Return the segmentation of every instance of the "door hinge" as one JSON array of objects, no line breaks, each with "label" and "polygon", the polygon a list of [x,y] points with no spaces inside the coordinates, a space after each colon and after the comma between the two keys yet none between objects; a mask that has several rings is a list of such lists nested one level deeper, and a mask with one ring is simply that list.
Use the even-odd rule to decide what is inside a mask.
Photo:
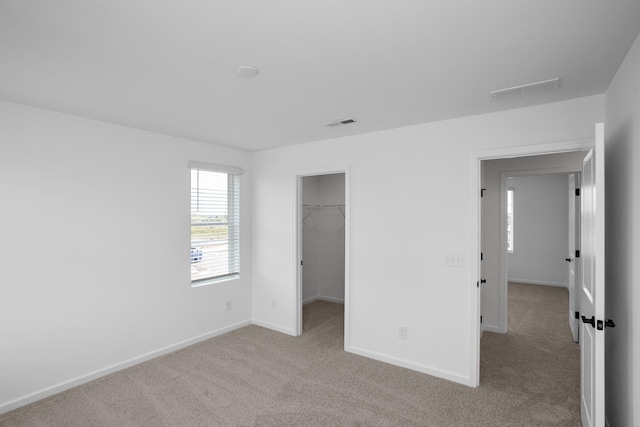
[{"label": "door hinge", "polygon": [[481,279],[480,282],[481,284],[486,283],[486,279]]},{"label": "door hinge", "polygon": [[477,282],[477,288],[479,288],[479,286],[480,282],[478,280]]},{"label": "door hinge", "polygon": [[300,263],[301,267],[303,264],[303,260],[301,260]]},{"label": "door hinge", "polygon": [[483,252],[481,252],[480,256],[480,260],[483,261]]},{"label": "door hinge", "polygon": [[483,323],[483,317],[481,314],[480,319],[480,323]]},{"label": "door hinge", "polygon": [[580,250],[576,250],[575,252],[575,256],[576,258],[580,258]]},{"label": "door hinge", "polygon": [[596,321],[594,316],[591,316],[591,318],[586,318],[583,314],[581,317],[582,322],[586,324],[591,324],[591,325],[594,329],[596,326]]},{"label": "door hinge", "polygon": [[484,197],[484,191],[488,190],[486,188],[482,188],[481,191],[481,197]]},{"label": "door hinge", "polygon": [[579,311],[575,311],[575,319],[580,319],[580,313]]},{"label": "door hinge", "polygon": [[580,196],[580,188],[576,188],[575,191],[575,196]]}]

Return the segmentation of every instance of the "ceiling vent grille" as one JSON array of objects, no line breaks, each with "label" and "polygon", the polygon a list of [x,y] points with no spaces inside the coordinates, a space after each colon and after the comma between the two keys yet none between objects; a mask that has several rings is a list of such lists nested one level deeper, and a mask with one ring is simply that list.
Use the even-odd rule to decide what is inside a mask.
[{"label": "ceiling vent grille", "polygon": [[352,118],[347,118],[349,119],[345,119],[333,121],[325,124],[328,127],[335,127],[344,125],[351,124],[356,122],[356,120]]},{"label": "ceiling vent grille", "polygon": [[556,78],[548,80],[512,87],[498,90],[490,92],[490,95],[495,99],[508,95],[517,94],[526,95],[536,93],[548,92],[556,90],[559,88],[560,78]]}]

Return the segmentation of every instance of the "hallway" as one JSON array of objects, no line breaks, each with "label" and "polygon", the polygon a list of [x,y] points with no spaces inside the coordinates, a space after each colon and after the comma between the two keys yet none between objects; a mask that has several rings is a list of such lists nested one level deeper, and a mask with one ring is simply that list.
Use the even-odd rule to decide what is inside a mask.
[{"label": "hallway", "polygon": [[480,388],[495,388],[520,396],[522,404],[530,407],[532,423],[553,424],[560,419],[566,420],[565,425],[580,425],[580,358],[579,345],[572,340],[567,320],[568,292],[566,288],[515,283],[509,283],[508,294],[508,334],[485,332],[482,337],[481,346],[481,371]]}]

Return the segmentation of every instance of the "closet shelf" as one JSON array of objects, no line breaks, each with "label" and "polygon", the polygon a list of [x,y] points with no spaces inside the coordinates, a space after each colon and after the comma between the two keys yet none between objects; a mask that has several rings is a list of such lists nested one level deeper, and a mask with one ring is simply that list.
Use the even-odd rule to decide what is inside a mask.
[{"label": "closet shelf", "polygon": [[303,207],[309,209],[308,213],[304,216],[303,221],[311,214],[311,209],[334,208],[338,208],[340,211],[343,217],[345,217],[345,213],[344,211],[345,205],[343,204],[303,204]]}]

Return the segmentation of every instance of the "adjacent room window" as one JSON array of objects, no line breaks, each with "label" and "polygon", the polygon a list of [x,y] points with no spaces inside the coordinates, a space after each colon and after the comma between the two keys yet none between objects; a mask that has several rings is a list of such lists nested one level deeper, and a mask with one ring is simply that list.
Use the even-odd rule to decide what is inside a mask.
[{"label": "adjacent room window", "polygon": [[514,253],[514,189],[510,187],[507,191],[507,249],[508,253]]},{"label": "adjacent room window", "polygon": [[240,178],[241,170],[211,166],[191,165],[191,258],[191,279],[192,285],[199,285],[232,278],[239,276],[240,268],[239,228],[240,224],[239,214]]}]

